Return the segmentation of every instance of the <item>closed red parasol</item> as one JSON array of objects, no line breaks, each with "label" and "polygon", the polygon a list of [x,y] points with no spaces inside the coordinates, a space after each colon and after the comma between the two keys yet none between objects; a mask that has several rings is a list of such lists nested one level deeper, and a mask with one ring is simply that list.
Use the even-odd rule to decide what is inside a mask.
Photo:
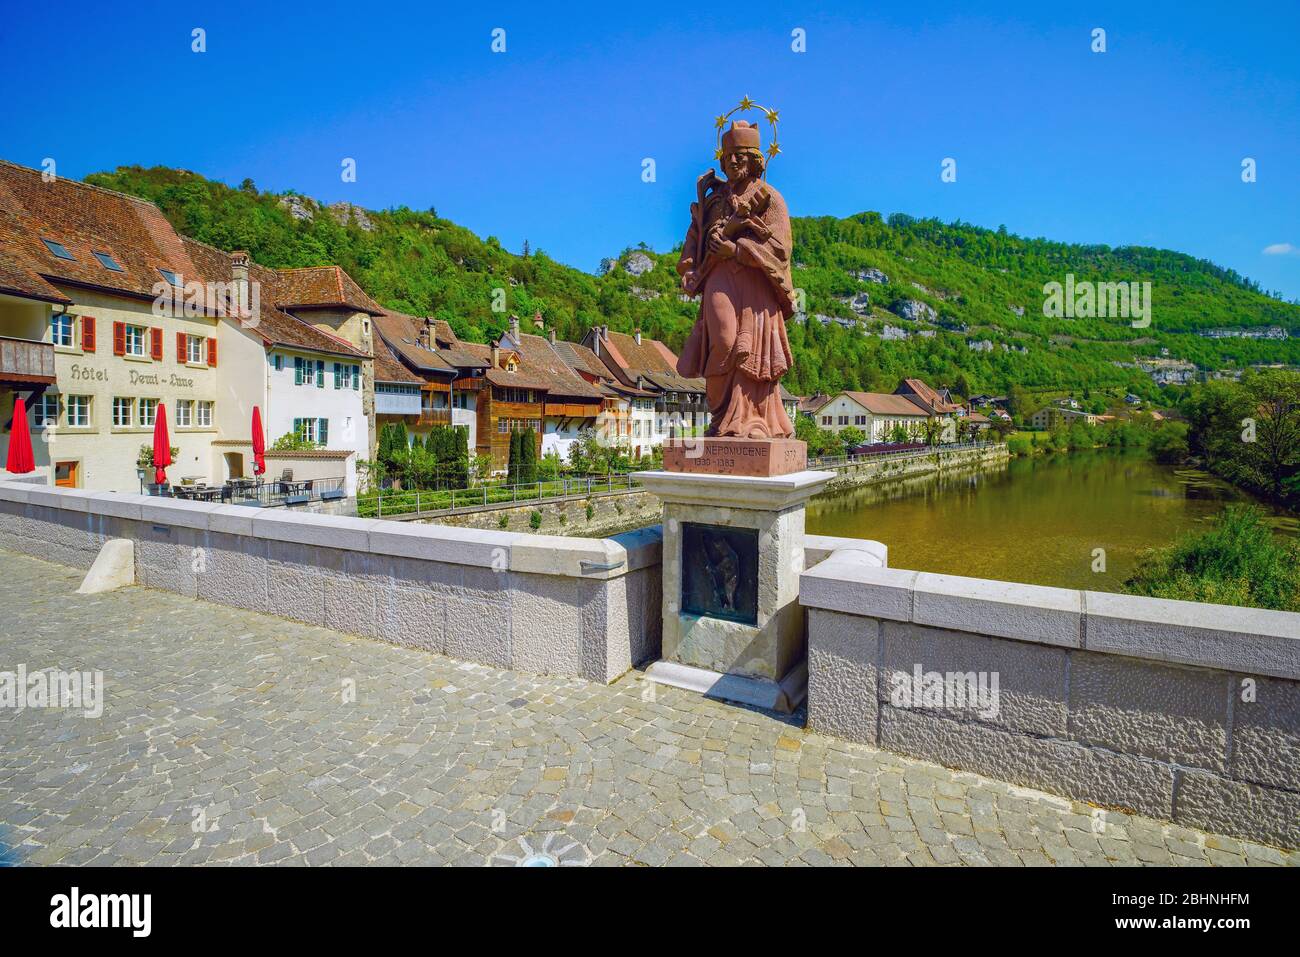
[{"label": "closed red parasol", "polygon": [[35,466],[30,434],[27,419],[25,401],[19,396],[15,396],[12,425],[7,456],[6,468],[10,473],[21,474],[33,472]]},{"label": "closed red parasol", "polygon": [[254,474],[258,477],[266,472],[265,456],[265,442],[264,431],[259,407],[255,406],[252,413],[252,439]]},{"label": "closed red parasol", "polygon": [[153,439],[153,456],[155,468],[155,480],[158,485],[164,484],[167,480],[165,468],[172,464],[165,406],[161,402],[157,405],[155,419]]}]

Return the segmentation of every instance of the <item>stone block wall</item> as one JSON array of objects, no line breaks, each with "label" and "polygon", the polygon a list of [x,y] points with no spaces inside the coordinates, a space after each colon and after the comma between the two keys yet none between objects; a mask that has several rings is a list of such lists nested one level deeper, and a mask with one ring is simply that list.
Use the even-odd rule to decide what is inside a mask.
[{"label": "stone block wall", "polygon": [[[808,722],[815,730],[1088,802],[1287,847],[1300,846],[1300,614],[1041,587],[881,568],[862,553],[840,549],[801,576],[801,601],[808,610],[809,662]],[[974,688],[970,676],[997,674],[996,710],[951,694],[914,695],[920,673],[961,676],[955,684]]]},{"label": "stone block wall", "polygon": [[536,673],[572,675],[606,683],[658,652],[661,635],[660,535],[657,526],[608,539],[584,539],[420,525],[103,492],[91,492],[0,481],[0,547],[77,568],[89,568],[105,540],[123,538],[133,541],[138,584],[494,666]]}]

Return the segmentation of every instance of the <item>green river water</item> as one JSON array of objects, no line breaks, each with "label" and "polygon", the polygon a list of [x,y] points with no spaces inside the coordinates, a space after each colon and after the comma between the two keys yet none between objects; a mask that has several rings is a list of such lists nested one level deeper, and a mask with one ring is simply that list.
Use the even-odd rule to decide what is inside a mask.
[{"label": "green river water", "polygon": [[[1156,464],[1143,452],[1092,451],[1011,460],[1005,470],[924,477],[828,494],[808,503],[808,533],[879,540],[888,546],[890,567],[1100,591],[1120,591],[1143,549],[1169,544],[1185,532],[1202,528],[1231,501],[1248,501],[1250,497],[1206,473]],[[1296,519],[1274,514],[1272,520],[1276,528],[1295,533]],[[1094,571],[1094,549],[1104,549],[1105,571]]]}]

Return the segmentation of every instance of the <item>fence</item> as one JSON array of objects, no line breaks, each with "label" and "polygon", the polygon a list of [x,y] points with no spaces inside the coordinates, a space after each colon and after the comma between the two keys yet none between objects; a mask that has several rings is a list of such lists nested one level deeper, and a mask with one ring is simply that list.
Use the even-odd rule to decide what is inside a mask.
[{"label": "fence", "polygon": [[991,442],[965,442],[905,449],[889,448],[878,451],[859,452],[852,455],[826,456],[808,459],[808,469],[840,468],[887,458],[893,460],[909,459],[956,451],[994,448],[999,443]]},{"label": "fence", "polygon": [[641,484],[635,473],[612,473],[606,476],[565,477],[552,480],[520,484],[488,484],[466,489],[393,491],[383,489],[357,496],[358,514],[362,517],[389,517],[404,515],[442,514],[497,505],[508,505],[557,500],[633,490]]}]

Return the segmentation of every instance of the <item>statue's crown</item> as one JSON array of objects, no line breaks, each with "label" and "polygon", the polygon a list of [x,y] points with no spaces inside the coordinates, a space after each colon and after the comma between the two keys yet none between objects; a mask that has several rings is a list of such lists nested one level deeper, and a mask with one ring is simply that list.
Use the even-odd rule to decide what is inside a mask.
[{"label": "statue's crown", "polygon": [[729,152],[737,150],[751,150],[761,152],[761,142],[759,129],[757,125],[743,120],[732,121],[730,128],[722,135],[722,144],[724,151]]}]

